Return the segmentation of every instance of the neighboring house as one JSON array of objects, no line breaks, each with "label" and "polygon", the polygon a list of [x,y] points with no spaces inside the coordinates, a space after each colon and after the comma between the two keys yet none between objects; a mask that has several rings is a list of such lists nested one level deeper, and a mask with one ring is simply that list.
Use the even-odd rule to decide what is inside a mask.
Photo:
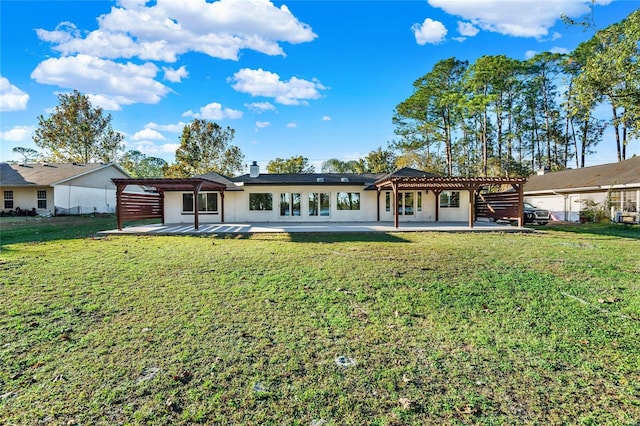
[{"label": "neighboring house", "polygon": [[0,193],[3,198],[0,210],[5,214],[23,211],[52,215],[63,214],[110,213],[115,212],[116,202],[115,192],[116,188],[111,179],[116,178],[129,178],[128,174],[118,166],[114,164],[54,164],[38,163],[16,164],[0,163]]},{"label": "neighboring house", "polygon": [[[470,197],[487,185],[511,184],[521,189],[524,178],[446,178],[406,167],[390,174],[323,173],[317,174],[260,174],[256,162],[250,166],[250,173],[234,178],[227,178],[214,173],[187,179],[116,179],[120,229],[123,220],[157,217],[164,223],[193,223],[197,230],[199,223],[218,223],[229,222],[244,223],[267,222],[351,222],[394,221],[397,227],[400,222],[468,221],[473,227],[475,197]],[[158,195],[131,196],[124,190],[133,184],[155,189]]]},{"label": "neighboring house", "polygon": [[640,222],[640,155],[621,162],[555,172],[541,172],[537,175],[530,177],[524,188],[524,200],[540,207],[551,211],[556,220],[573,221],[579,221],[581,211],[588,210],[595,202],[599,208],[606,209],[612,220],[622,222]]}]

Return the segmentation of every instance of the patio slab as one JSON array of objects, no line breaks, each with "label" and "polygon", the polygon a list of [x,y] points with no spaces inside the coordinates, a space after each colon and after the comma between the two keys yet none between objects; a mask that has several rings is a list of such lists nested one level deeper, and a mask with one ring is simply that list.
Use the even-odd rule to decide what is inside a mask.
[{"label": "patio slab", "polygon": [[332,233],[349,232],[353,233],[372,232],[386,233],[401,232],[534,232],[534,229],[512,226],[507,224],[477,221],[472,229],[467,222],[431,222],[401,223],[397,229],[392,222],[351,222],[347,223],[335,222],[323,222],[309,223],[297,222],[231,223],[201,224],[197,231],[192,224],[154,224],[125,227],[121,231],[117,230],[101,231],[99,235],[208,235],[278,233]]}]

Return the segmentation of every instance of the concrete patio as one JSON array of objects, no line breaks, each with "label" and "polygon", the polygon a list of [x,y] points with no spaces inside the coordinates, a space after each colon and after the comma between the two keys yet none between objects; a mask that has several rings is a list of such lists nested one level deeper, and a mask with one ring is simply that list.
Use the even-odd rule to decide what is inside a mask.
[{"label": "concrete patio", "polygon": [[283,223],[279,222],[249,223],[201,224],[197,231],[192,224],[153,224],[124,227],[121,231],[117,230],[101,231],[100,235],[210,235],[276,233],[340,233],[349,232],[353,233],[372,232],[386,233],[399,232],[533,232],[533,229],[513,226],[507,223],[495,223],[487,221],[476,221],[473,228],[469,227],[467,222],[415,222],[401,223],[397,229],[392,222],[351,222],[347,223],[333,222],[320,222],[312,223],[295,222]]}]

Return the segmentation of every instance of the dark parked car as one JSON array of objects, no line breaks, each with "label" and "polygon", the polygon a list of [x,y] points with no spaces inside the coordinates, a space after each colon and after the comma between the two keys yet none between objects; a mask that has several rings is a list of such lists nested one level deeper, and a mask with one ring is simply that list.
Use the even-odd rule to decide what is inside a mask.
[{"label": "dark parked car", "polygon": [[538,208],[535,206],[527,202],[524,202],[524,217],[525,223],[532,223],[541,225],[545,225],[551,220],[551,216],[550,211],[543,209]]}]

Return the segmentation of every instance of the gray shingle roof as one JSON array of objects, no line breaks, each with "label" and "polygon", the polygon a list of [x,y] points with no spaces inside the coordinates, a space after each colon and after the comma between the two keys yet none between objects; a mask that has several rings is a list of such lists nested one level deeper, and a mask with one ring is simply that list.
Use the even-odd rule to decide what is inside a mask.
[{"label": "gray shingle roof", "polygon": [[372,184],[384,174],[368,174],[346,173],[314,173],[302,174],[261,174],[254,178],[247,174],[230,179],[234,182],[259,185],[325,185],[329,184],[342,185],[368,185]]},{"label": "gray shingle roof", "polygon": [[535,175],[530,177],[524,188],[524,193],[559,190],[566,190],[578,188],[589,188],[594,187],[627,184],[637,184],[640,188],[640,155],[621,162],[607,164],[548,173],[543,175]]},{"label": "gray shingle roof", "polygon": [[112,165],[109,164],[74,164],[70,163],[56,164],[42,164],[38,163],[16,164],[0,163],[0,185],[5,186],[49,186],[83,174],[89,173]]}]

